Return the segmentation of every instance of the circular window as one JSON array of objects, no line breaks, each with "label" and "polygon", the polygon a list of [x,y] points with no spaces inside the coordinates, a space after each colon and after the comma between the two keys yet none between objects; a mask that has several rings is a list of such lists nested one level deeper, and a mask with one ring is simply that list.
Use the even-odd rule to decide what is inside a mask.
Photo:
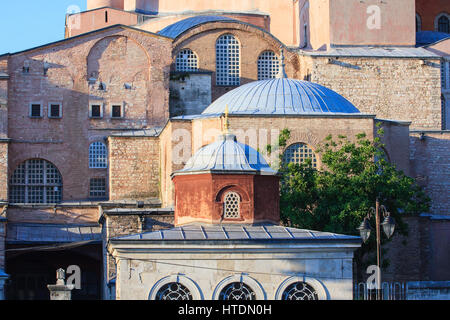
[{"label": "circular window", "polygon": [[155,300],[193,300],[192,294],[190,292],[185,286],[179,283],[174,282],[166,284],[159,289],[156,295]]},{"label": "circular window", "polygon": [[284,291],[282,295],[282,300],[318,300],[318,296],[316,292],[311,286],[304,282],[297,282],[290,284]]},{"label": "circular window", "polygon": [[219,295],[219,300],[256,300],[256,295],[254,291],[248,286],[245,284],[241,282],[234,282],[229,284],[223,288]]}]

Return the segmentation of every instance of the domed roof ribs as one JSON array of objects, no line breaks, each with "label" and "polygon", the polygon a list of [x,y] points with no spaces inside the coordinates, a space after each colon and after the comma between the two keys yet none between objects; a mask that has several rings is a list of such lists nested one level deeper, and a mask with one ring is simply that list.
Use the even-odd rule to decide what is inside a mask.
[{"label": "domed roof ribs", "polygon": [[[324,110],[325,108],[327,112],[331,112],[331,111],[328,107],[326,101],[321,97],[325,95],[324,94],[323,92],[309,85],[307,82],[305,87],[309,90],[311,94],[317,102],[317,103],[319,110],[317,111],[322,111],[322,112],[326,111]],[[320,101],[320,100],[323,102],[322,104]]]}]

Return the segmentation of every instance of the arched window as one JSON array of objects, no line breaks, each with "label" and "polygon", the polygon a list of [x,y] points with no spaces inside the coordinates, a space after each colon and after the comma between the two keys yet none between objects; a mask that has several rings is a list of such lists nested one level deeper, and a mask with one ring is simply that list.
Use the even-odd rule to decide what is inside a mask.
[{"label": "arched window", "polygon": [[89,145],[89,168],[107,168],[107,148],[105,144],[101,142],[95,142]]},{"label": "arched window", "polygon": [[234,36],[230,34],[226,34],[219,37],[216,43],[216,85],[221,86],[240,86],[240,46],[238,40]]},{"label": "arched window", "polygon": [[293,144],[287,148],[284,154],[283,158],[283,162],[288,164],[289,163],[301,164],[302,163],[307,159],[311,159],[312,165],[313,168],[317,168],[317,160],[314,151],[307,145],[303,143],[295,143],[297,144]]},{"label": "arched window", "polygon": [[180,283],[175,282],[171,282],[162,286],[158,291],[156,295],[155,300],[193,300],[192,294],[191,293],[188,288],[183,285]]},{"label": "arched window", "polygon": [[416,13],[416,32],[420,32],[421,30],[421,19],[420,15]]},{"label": "arched window", "polygon": [[442,13],[436,17],[435,24],[435,30],[439,32],[448,33],[450,33],[450,24],[449,15],[445,13]]},{"label": "arched window", "polygon": [[223,215],[224,219],[235,219],[240,218],[240,195],[235,192],[229,192],[225,195],[224,200],[224,213]]},{"label": "arched window", "polygon": [[197,55],[191,50],[189,49],[183,49],[177,54],[176,61],[176,71],[183,72],[193,72],[198,71],[198,59]]},{"label": "arched window", "polygon": [[17,167],[10,180],[10,203],[57,203],[61,202],[62,196],[62,178],[58,169],[51,163],[42,159],[32,159],[24,162]]},{"label": "arched window", "polygon": [[256,295],[255,293],[249,286],[242,282],[234,282],[225,286],[221,291],[219,295],[218,300],[256,300]]},{"label": "arched window", "polygon": [[291,284],[283,291],[281,300],[318,300],[318,296],[316,291],[311,286],[304,282],[296,282]]},{"label": "arched window", "polygon": [[278,58],[273,51],[264,51],[258,58],[258,80],[263,80],[272,79],[276,78],[277,74],[279,73],[280,63]]}]

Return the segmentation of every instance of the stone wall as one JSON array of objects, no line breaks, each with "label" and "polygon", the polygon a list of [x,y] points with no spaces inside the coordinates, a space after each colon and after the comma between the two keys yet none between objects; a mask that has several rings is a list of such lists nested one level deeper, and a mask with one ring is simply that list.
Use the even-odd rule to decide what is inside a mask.
[{"label": "stone wall", "polygon": [[441,215],[450,215],[450,161],[448,156],[450,148],[450,132],[446,131],[438,132],[424,132],[421,139],[421,131],[411,132],[410,142],[411,144],[410,156],[411,168],[411,175],[417,180],[420,185],[424,186],[427,193],[432,198],[432,204],[431,213]]},{"label": "stone wall", "polygon": [[171,75],[170,88],[170,104],[169,102],[170,114],[172,117],[186,115],[197,115],[202,113],[211,103],[211,73],[176,73]]},{"label": "stone wall", "polygon": [[155,137],[112,137],[109,137],[109,174],[110,200],[129,199],[146,199],[160,196],[160,162],[159,139]]},{"label": "stone wall", "polygon": [[430,129],[441,130],[441,92],[439,60],[432,60],[434,66],[423,65],[421,59],[366,58],[334,57],[333,63],[328,63],[329,57],[322,57],[300,56],[300,63],[302,70],[301,78],[308,78],[312,81],[325,86],[342,95],[355,105],[362,113],[374,114],[380,119],[412,121],[411,129]]},{"label": "stone wall", "polygon": [[[294,244],[290,244],[289,248],[284,244],[249,244],[245,245],[232,243],[224,245],[217,243],[212,244],[208,247],[191,245],[189,251],[182,244],[174,244],[169,247],[155,243],[152,247],[142,247],[138,254],[136,250],[127,250],[118,243],[121,253],[113,252],[117,262],[116,299],[121,300],[145,300],[152,299],[162,284],[178,281],[189,289],[194,299],[214,300],[225,285],[235,281],[242,281],[250,287],[256,294],[256,300],[278,300],[277,290],[286,282],[305,281],[318,293],[319,299],[330,300],[334,299],[343,300],[352,300],[352,260],[353,254],[351,248],[344,249],[335,247],[331,249],[327,248],[316,249],[314,243],[307,250],[299,248]],[[307,276],[290,277],[294,274],[299,274]],[[111,251],[115,245],[109,245]],[[189,252],[195,250],[194,254]]]}]

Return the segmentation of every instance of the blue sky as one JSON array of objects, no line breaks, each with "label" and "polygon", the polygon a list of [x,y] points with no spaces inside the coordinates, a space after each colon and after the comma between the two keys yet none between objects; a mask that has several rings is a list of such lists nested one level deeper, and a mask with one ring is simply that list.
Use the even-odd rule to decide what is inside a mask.
[{"label": "blue sky", "polygon": [[78,6],[82,11],[86,10],[86,0],[0,0],[0,54],[16,52],[64,39],[65,14],[70,6]]}]

